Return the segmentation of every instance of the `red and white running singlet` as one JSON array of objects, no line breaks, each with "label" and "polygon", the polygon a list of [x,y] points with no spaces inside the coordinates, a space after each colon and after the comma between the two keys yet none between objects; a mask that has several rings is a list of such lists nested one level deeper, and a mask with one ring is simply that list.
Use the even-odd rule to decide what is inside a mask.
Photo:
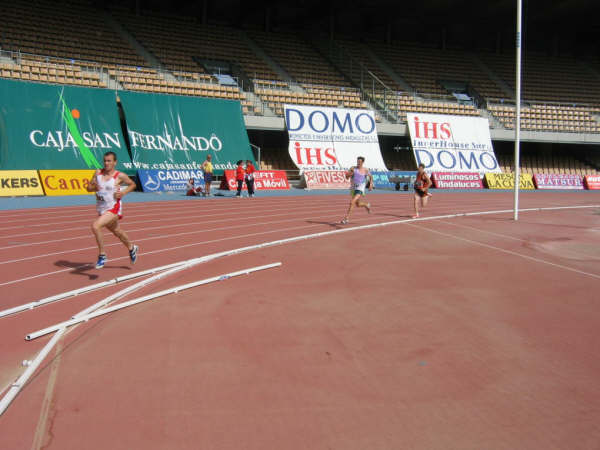
[{"label": "red and white running singlet", "polygon": [[98,214],[101,215],[105,212],[109,211],[114,214],[118,215],[120,220],[122,217],[122,204],[120,198],[119,200],[115,199],[115,192],[119,190],[118,179],[119,172],[115,171],[114,175],[107,180],[103,180],[103,170],[99,170],[96,175],[96,180],[98,187],[96,194],[97,205],[96,206]]}]

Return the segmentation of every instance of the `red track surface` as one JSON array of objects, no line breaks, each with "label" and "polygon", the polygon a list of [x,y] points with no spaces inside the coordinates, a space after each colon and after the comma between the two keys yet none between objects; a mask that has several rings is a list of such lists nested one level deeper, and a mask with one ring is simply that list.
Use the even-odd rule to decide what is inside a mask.
[{"label": "red track surface", "polygon": [[[600,284],[600,216],[595,208],[522,213],[518,224],[504,214],[443,219],[353,232],[254,251],[201,265],[144,288],[129,298],[222,273],[281,260],[283,267],[194,289],[128,309],[74,328],[0,420],[0,448],[240,448],[478,448],[595,448],[600,440],[600,360],[596,357],[600,339],[600,311],[596,306]],[[91,206],[0,213],[0,310],[135,271],[207,254],[293,236],[335,229],[346,208],[347,195],[338,196],[237,199],[126,205],[124,227],[141,249],[139,263],[131,269],[123,247],[108,237],[109,264],[102,272],[84,266],[97,255],[89,225],[95,214]],[[0,389],[23,371],[19,361],[33,358],[49,337],[26,343],[24,335],[64,319],[125,286],[119,285],[0,320]],[[428,216],[511,208],[511,194],[436,194],[427,212]],[[371,197],[375,214],[356,211],[350,226],[404,219],[410,214],[408,195],[384,194]],[[596,194],[522,194],[522,208],[600,204]]]}]

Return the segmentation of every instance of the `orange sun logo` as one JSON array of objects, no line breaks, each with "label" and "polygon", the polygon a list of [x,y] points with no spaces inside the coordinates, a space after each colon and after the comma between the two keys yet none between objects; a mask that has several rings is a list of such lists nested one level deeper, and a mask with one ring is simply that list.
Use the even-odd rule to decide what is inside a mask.
[{"label": "orange sun logo", "polygon": [[80,117],[80,111],[76,109],[73,109],[71,112],[73,118],[75,119],[79,119]]}]

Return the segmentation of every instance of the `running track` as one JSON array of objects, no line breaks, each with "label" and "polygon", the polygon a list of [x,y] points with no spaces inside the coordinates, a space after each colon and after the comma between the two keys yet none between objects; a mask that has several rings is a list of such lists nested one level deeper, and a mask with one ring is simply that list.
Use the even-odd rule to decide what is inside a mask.
[{"label": "running track", "polygon": [[[214,199],[196,202],[182,201],[125,205],[124,228],[141,249],[136,271],[221,251],[298,235],[332,230],[341,227],[335,224],[344,214],[348,199],[346,195],[329,196],[241,199]],[[0,287],[3,293],[0,305],[2,309],[132,272],[125,249],[111,237],[107,238],[109,261],[104,271],[96,271],[89,266],[96,258],[96,249],[89,228],[95,212],[92,206],[0,212]],[[594,226],[583,222],[592,216],[576,210],[559,213],[521,213],[522,227],[507,226],[507,214],[468,220],[440,220],[418,226],[409,224],[365,233],[345,234],[341,241],[352,247],[360,235],[384,241],[394,236],[406,242],[417,241],[402,255],[396,255],[400,262],[415,257],[424,239],[454,242],[453,252],[460,253],[465,244],[475,242],[508,254],[513,253],[541,261],[542,266],[563,267],[560,272],[570,271],[573,277],[581,276],[593,286],[600,274],[590,242],[595,242]],[[22,370],[15,363],[36,353],[44,342],[25,342],[22,338],[26,333],[63,319],[122,287],[117,286],[4,319],[0,332],[0,388]],[[457,195],[441,193],[435,196],[426,215],[439,215],[511,208],[511,194],[470,193]],[[406,219],[410,214],[410,197],[401,193],[370,195],[374,213],[368,216],[364,210],[355,211],[350,226]],[[301,270],[316,269],[347,251],[316,240],[272,249],[273,258],[302,260]],[[590,205],[599,203],[597,195],[522,193],[521,208]],[[211,275],[252,265],[252,255],[244,255],[235,262],[221,261],[208,264]],[[564,229],[585,236],[579,245],[564,242]],[[200,277],[183,275],[169,283],[184,283]],[[435,268],[440,262],[433,254],[434,247],[426,267]],[[272,262],[262,251],[259,263]],[[384,262],[388,256],[380,254],[377,260]],[[74,343],[79,330],[71,338],[70,343]],[[208,291],[218,295],[218,287]],[[503,242],[502,247],[496,246],[498,238]],[[506,270],[495,265],[495,272]],[[256,279],[269,280],[267,274]],[[568,282],[567,291],[573,286]]]}]

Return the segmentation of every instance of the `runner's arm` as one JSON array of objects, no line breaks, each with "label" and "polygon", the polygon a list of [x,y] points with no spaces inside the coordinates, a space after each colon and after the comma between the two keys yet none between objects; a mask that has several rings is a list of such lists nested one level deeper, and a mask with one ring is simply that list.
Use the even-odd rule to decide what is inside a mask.
[{"label": "runner's arm", "polygon": [[127,185],[127,188],[123,191],[119,190],[115,192],[115,198],[119,199],[126,195],[130,192],[134,190],[136,186],[135,182],[129,177],[125,174],[121,172],[118,175],[118,180],[119,184],[123,183]]},{"label": "runner's arm", "polygon": [[97,173],[96,171],[90,180],[86,189],[89,192],[97,192],[98,188],[97,183]]},{"label": "runner's arm", "polygon": [[345,175],[346,179],[349,179],[352,175],[355,167],[353,165],[351,168],[346,171]]},{"label": "runner's arm", "polygon": [[367,175],[369,182],[368,181],[369,187],[369,191],[372,191],[374,188],[373,176],[372,175],[370,171],[371,170],[368,170]]},{"label": "runner's arm", "polygon": [[431,188],[432,183],[431,178],[427,175],[425,173],[426,184],[423,189],[425,191],[427,191],[430,186]]}]

